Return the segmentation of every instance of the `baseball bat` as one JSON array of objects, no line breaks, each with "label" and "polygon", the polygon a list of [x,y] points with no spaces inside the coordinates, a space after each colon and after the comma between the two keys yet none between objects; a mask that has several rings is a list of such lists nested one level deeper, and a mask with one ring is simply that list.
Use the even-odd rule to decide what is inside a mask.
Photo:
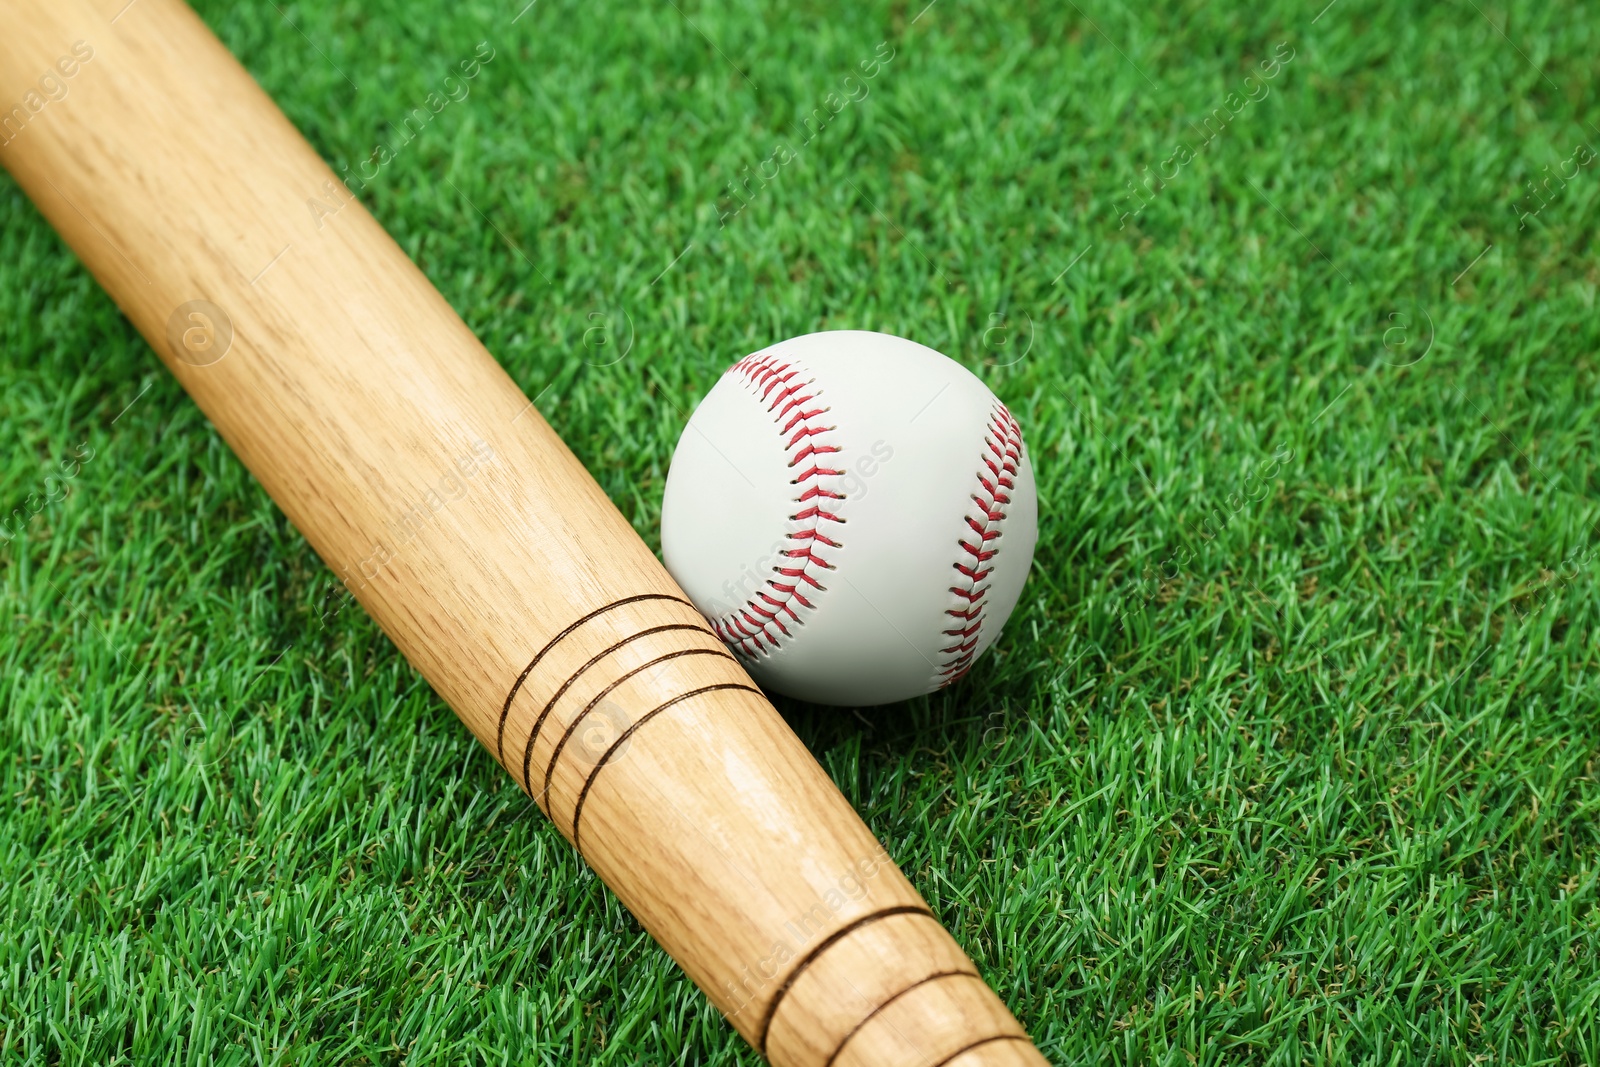
[{"label": "baseball bat", "polygon": [[[458,316],[207,28],[180,0],[6,0],[0,31],[0,160],[153,348],[268,493],[397,646],[737,1030],[776,1065],[803,1067],[1043,1064],[1045,1060],[899,869],[587,472]],[[435,508],[441,483],[463,490]],[[343,203],[331,218],[308,203]]]}]

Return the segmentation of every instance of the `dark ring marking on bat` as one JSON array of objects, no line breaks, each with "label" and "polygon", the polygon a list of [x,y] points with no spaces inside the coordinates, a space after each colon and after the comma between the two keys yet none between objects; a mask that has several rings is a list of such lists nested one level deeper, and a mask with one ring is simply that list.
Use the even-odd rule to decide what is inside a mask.
[{"label": "dark ring marking on bat", "polygon": [[[553,748],[544,779],[541,795],[548,796],[555,765],[567,742],[578,726],[603,699],[624,682],[650,668],[680,657],[695,655],[712,655],[733,660],[732,656],[712,632],[704,631],[717,642],[718,648],[694,648],[672,652],[653,659],[623,674],[599,692],[577,715]],[[691,626],[686,628],[700,630],[704,628]]]},{"label": "dark ring marking on bat", "polygon": [[882,919],[902,914],[914,914],[938,921],[926,906],[910,905],[901,905],[886,908],[867,914],[836,930],[801,958],[778,988],[764,1013],[760,1029],[760,1039],[758,1047],[763,1057],[767,1057],[767,1044],[770,1031],[777,1009],[800,975],[826,950],[860,928]]},{"label": "dark ring marking on bat", "polygon": [[595,655],[582,665],[555,692],[536,718],[525,747],[522,772],[525,791],[532,797],[530,767],[531,753],[545,721],[561,698],[579,677],[610,654],[632,642],[658,633],[682,630],[701,631],[721,645],[720,639],[705,626],[686,623],[675,623],[650,628],[631,634]]},{"label": "dark ring marking on bat", "polygon": [[504,730],[511,706],[516,695],[528,676],[542,659],[561,641],[587,622],[615,608],[637,602],[652,600],[669,600],[685,604],[692,608],[692,604],[682,598],[666,594],[651,593],[632,596],[612,602],[583,616],[556,635],[536,654],[511,687],[501,712],[497,734],[497,757],[504,765]]},{"label": "dark ring marking on bat", "polygon": [[959,1057],[980,1046],[1001,1041],[1014,1041],[1031,1042],[1031,1039],[1024,1035],[1008,1034],[1002,1034],[983,1038],[975,1041],[959,1049],[950,1055],[934,1064],[930,1067],[944,1067]]},{"label": "dark ring marking on bat", "polygon": [[742,683],[719,683],[688,691],[665,702],[642,716],[618,737],[596,762],[580,790],[574,811],[572,827],[572,838],[574,849],[583,855],[579,844],[579,832],[581,813],[592,785],[613,754],[622,745],[649,720],[684,700],[707,693],[726,690],[740,690],[749,692],[764,699],[764,694],[753,686]]},{"label": "dark ring marking on bat", "polygon": [[842,1037],[834,1051],[824,1063],[822,1067],[832,1067],[849,1040],[873,1018],[901,997],[929,983],[950,977],[966,977],[982,982],[982,978],[976,971],[964,970],[952,970],[933,973],[907,986],[894,994],[875,1007]]}]

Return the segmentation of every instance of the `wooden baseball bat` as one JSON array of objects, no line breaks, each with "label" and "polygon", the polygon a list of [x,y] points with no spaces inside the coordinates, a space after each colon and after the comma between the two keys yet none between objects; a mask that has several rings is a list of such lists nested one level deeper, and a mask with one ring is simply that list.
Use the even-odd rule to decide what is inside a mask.
[{"label": "wooden baseball bat", "polygon": [[[1045,1064],[1020,1027],[847,803],[586,471],[456,314],[197,17],[178,0],[5,0],[0,30],[0,160],[136,326],[267,491],[399,648],[736,1028],[776,1065],[900,1067]],[[331,216],[309,205],[348,202]]]}]

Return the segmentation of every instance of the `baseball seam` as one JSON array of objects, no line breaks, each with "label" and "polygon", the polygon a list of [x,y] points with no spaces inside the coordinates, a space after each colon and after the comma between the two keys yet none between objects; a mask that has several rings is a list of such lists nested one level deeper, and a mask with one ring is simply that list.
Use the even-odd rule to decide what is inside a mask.
[{"label": "baseball seam", "polygon": [[838,427],[816,422],[831,409],[816,403],[822,392],[798,365],[758,352],[740,361],[729,371],[740,375],[773,417],[792,469],[808,461],[810,465],[790,481],[797,493],[793,502],[797,510],[789,520],[806,524],[784,536],[791,544],[760,590],[743,604],[711,622],[716,634],[749,659],[775,652],[782,639],[791,637],[790,625],[804,625],[796,606],[814,611],[813,598],[826,591],[816,572],[836,569],[824,553],[842,548],[838,533],[845,521],[836,511],[846,494],[825,487],[818,479],[844,475],[844,470],[823,466],[827,456],[843,451],[830,436]]},{"label": "baseball seam", "polygon": [[1003,403],[997,400],[992,408],[976,475],[981,491],[970,494],[977,511],[965,515],[966,531],[956,539],[960,550],[952,566],[962,577],[949,591],[957,598],[958,604],[945,612],[955,624],[941,632],[953,642],[940,650],[939,683],[941,688],[957,681],[971,669],[980,644],[993,565],[1020,466],[1023,447],[1020,427]]}]

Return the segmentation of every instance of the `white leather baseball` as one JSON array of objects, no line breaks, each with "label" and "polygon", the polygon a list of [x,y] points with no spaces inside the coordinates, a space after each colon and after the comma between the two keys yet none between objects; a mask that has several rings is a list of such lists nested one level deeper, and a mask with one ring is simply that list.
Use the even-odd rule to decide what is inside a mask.
[{"label": "white leather baseball", "polygon": [[662,507],[662,545],[667,568],[759,683],[773,690],[820,703],[866,706],[911,698],[957,681],[995,640],[1019,598],[1038,538],[1035,480],[1017,423],[990,390],[961,365],[922,345],[892,335],[842,330],[797,337],[752,354],[727,371],[696,409],[675,450]]}]

